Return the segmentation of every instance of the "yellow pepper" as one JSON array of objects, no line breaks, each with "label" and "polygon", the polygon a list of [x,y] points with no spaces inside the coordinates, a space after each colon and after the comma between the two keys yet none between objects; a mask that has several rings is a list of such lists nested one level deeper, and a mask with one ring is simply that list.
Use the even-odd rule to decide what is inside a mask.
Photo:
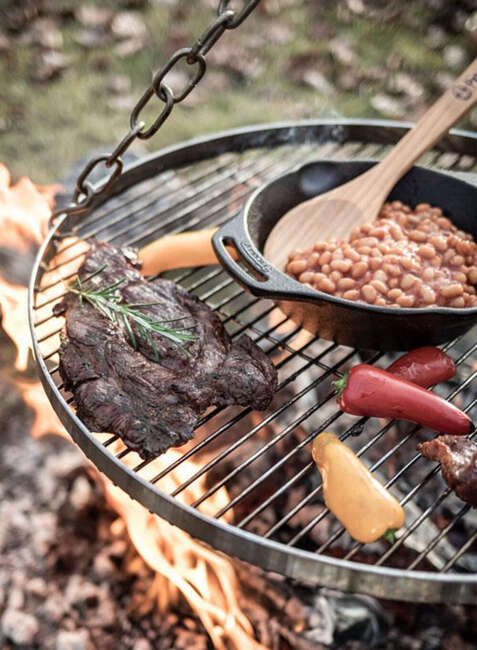
[{"label": "yellow pepper", "polygon": [[400,528],[404,523],[405,516],[402,508],[398,502],[371,473],[353,451],[334,434],[325,432],[319,435],[313,442],[312,451],[313,457],[322,477],[325,503],[354,539],[360,542],[369,543],[376,541],[388,531]]}]

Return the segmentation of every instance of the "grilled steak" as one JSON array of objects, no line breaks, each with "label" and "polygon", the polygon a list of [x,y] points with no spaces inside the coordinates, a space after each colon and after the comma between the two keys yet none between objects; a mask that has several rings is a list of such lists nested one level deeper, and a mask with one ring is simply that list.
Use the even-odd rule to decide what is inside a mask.
[{"label": "grilled steak", "polygon": [[418,449],[422,455],[431,460],[439,461],[441,465],[442,476],[450,488],[454,490],[457,496],[474,507],[477,507],[477,445],[471,440],[462,436],[442,435],[432,440],[419,444]]},{"label": "grilled steak", "polygon": [[[66,389],[73,393],[78,415],[91,430],[111,432],[120,436],[126,445],[146,459],[157,456],[172,446],[180,445],[190,440],[200,415],[210,406],[249,405],[256,409],[265,409],[270,403],[277,384],[276,370],[262,350],[245,335],[232,342],[217,315],[201,301],[171,281],[160,279],[147,282],[135,267],[130,254],[105,243],[92,241],[90,250],[79,272],[80,279],[89,287],[102,288],[124,278],[124,282],[118,289],[124,303],[161,303],[151,306],[140,307],[141,312],[158,321],[181,318],[173,327],[194,324],[194,339],[181,347],[159,334],[153,333],[151,341],[142,335],[131,318],[130,322],[136,342],[136,350],[125,323],[115,324],[87,301],[70,292],[55,309],[56,314],[65,314],[66,324],[60,351],[60,372]],[[106,267],[91,279],[86,278],[102,267]]]}]

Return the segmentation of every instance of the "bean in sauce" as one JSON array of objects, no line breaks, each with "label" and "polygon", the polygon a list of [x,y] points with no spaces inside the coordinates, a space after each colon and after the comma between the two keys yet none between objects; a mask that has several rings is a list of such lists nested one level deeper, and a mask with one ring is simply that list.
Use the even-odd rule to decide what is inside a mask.
[{"label": "bean in sauce", "polygon": [[477,244],[471,235],[456,228],[440,209],[423,203],[416,206],[414,210],[398,200],[383,205],[377,220],[354,229],[348,240],[318,242],[310,249],[303,251],[295,251],[290,255],[286,270],[289,275],[313,288],[345,299],[383,306],[402,307],[432,307],[439,306],[456,308],[477,306]]}]

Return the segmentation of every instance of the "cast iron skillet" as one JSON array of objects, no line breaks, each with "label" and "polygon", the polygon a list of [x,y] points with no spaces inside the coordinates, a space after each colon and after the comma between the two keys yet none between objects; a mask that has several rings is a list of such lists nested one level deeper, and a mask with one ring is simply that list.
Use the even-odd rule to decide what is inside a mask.
[{"label": "cast iron skillet", "polygon": [[[382,350],[405,350],[428,344],[438,344],[462,334],[477,322],[477,308],[394,308],[368,305],[335,297],[303,285],[269,263],[262,254],[268,234],[282,215],[299,203],[339,185],[364,172],[376,163],[367,161],[338,162],[325,160],[303,165],[259,188],[248,200],[240,214],[222,227],[213,237],[213,245],[220,262],[233,278],[254,295],[274,300],[283,312],[306,329],[319,336],[348,346]],[[424,202],[441,208],[457,227],[470,233],[477,239],[477,187],[447,174],[415,166],[396,185],[389,196],[389,200],[400,200],[412,206]],[[237,251],[239,262],[234,261],[227,251],[226,244]]]}]

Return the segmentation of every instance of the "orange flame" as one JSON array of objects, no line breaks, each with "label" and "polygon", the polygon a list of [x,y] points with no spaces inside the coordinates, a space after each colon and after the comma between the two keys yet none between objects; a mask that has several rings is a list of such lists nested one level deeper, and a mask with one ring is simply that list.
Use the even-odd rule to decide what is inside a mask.
[{"label": "orange flame", "polygon": [[[103,480],[108,501],[121,517],[112,524],[113,531],[124,525],[138,554],[156,574],[148,598],[163,613],[177,603],[179,595],[186,599],[192,609],[197,613],[217,650],[234,649],[265,650],[264,646],[255,641],[252,625],[240,608],[239,601],[240,590],[235,569],[231,561],[194,540],[185,532],[152,514],[98,472],[98,480]],[[11,187],[9,171],[0,163],[0,226],[2,230],[2,242],[20,251],[25,250],[33,243],[40,243],[49,218],[56,187],[40,188],[25,178]],[[77,240],[64,241],[62,249],[52,261],[52,267],[42,278],[42,297],[42,307],[36,311],[37,322],[44,322],[38,329],[43,355],[56,349],[59,341],[58,331],[64,322],[62,318],[53,317],[52,307],[66,288],[64,278],[77,268],[88,245]],[[2,323],[4,329],[17,348],[16,368],[23,371],[27,367],[30,339],[27,323],[27,291],[25,287],[11,284],[0,276],[0,304],[3,316]],[[68,438],[66,431],[53,410],[39,382],[17,380],[25,402],[34,410],[35,418],[31,433],[36,439],[51,432]],[[169,493],[198,471],[199,466],[189,459],[165,476],[158,487]],[[172,450],[147,465],[141,472],[143,479],[151,478],[182,455],[180,451]],[[203,513],[211,515],[229,501],[226,488],[221,488],[203,506]],[[184,503],[192,503],[206,490],[204,480],[196,480],[180,495]],[[140,460],[136,454],[130,453],[122,460],[133,468]],[[108,448],[114,453],[124,448],[120,441]],[[97,433],[100,439],[111,434]],[[61,272],[53,268],[62,263]]]},{"label": "orange flame", "polygon": [[10,284],[0,276],[0,306],[2,318],[2,327],[9,337],[14,341],[17,351],[15,365],[17,370],[23,371],[27,370],[30,345],[30,335],[28,325],[27,289],[22,286]]},{"label": "orange flame", "polygon": [[[36,186],[27,178],[20,179],[15,185],[11,185],[11,178],[8,169],[0,162],[0,222],[2,246],[6,246],[21,251],[26,251],[31,244],[40,244],[45,233],[56,193],[60,187],[59,185],[45,186]],[[23,371],[27,369],[30,343],[27,312],[27,291],[25,287],[11,284],[0,276],[0,304],[3,328],[16,345],[17,351],[15,366],[17,370]]]},{"label": "orange flame", "polygon": [[24,251],[30,243],[40,244],[45,234],[54,201],[54,196],[61,186],[57,185],[45,186],[36,186],[27,178],[21,178],[15,185],[11,185],[11,178],[8,169],[0,162],[0,223],[2,227],[2,244]]},{"label": "orange flame", "polygon": [[31,407],[35,414],[34,422],[30,432],[33,437],[37,439],[49,433],[53,433],[66,438],[69,437],[62,424],[51,406],[40,382],[17,380],[17,385],[20,389],[24,400],[29,407]]},{"label": "orange flame", "polygon": [[[216,648],[222,650],[231,646],[236,649],[265,650],[264,646],[256,642],[251,624],[241,610],[238,600],[239,587],[234,567],[230,560],[200,544],[179,528],[152,514],[107,480],[106,489],[108,499],[123,519],[131,539],[146,564],[157,573],[149,596],[154,598],[160,611],[165,611],[176,602],[179,593],[187,600],[192,609],[196,611]],[[157,486],[166,493],[170,493],[194,474],[199,467],[189,459],[166,475]],[[148,464],[141,474],[143,478],[150,479],[181,456],[180,452],[171,450]],[[202,512],[211,516],[229,501],[226,488],[220,488],[206,504]],[[185,503],[191,503],[205,491],[205,480],[198,480],[190,485],[179,497]],[[127,466],[133,467],[141,460],[136,454],[127,454]],[[123,445],[119,442],[114,452],[119,452]]]}]

